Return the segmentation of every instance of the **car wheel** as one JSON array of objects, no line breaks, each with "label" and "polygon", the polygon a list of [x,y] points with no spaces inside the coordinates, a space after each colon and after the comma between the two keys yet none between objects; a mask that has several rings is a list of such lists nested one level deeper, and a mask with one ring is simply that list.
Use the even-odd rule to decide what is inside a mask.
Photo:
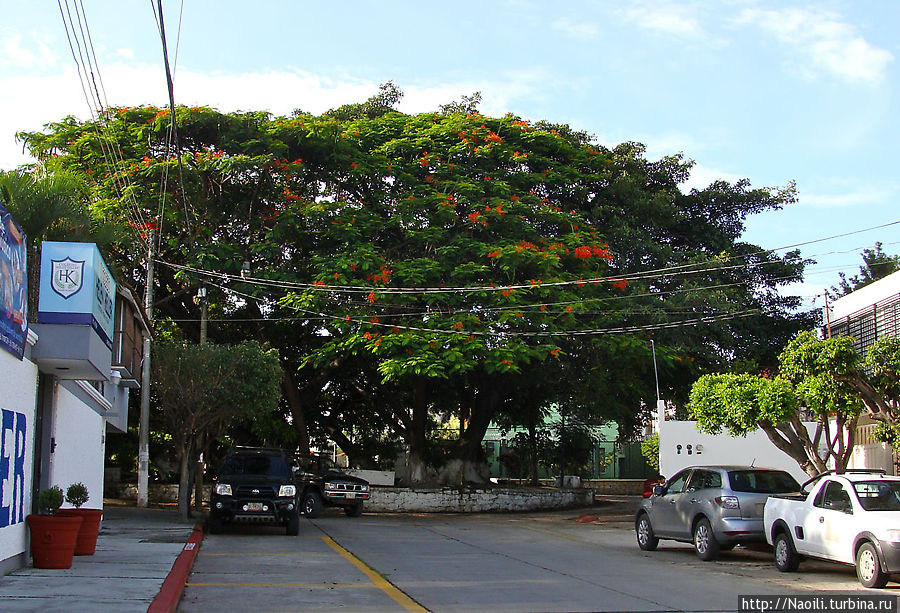
[{"label": "car wheel", "polygon": [[299,509],[295,509],[291,514],[285,526],[287,536],[297,536],[299,533],[300,518],[299,515]]},{"label": "car wheel", "polygon": [[716,540],[709,522],[707,518],[701,518],[696,524],[694,530],[694,544],[696,553],[701,560],[708,561],[716,559],[720,548]]},{"label": "car wheel", "polygon": [[215,514],[210,514],[208,519],[207,526],[208,532],[211,534],[219,534],[223,532],[224,526],[223,521],[221,517]]},{"label": "car wheel", "polygon": [[363,503],[359,503],[348,507],[344,507],[344,512],[346,516],[351,517],[358,517],[362,514],[363,508]]},{"label": "car wheel", "polygon": [[860,548],[857,553],[856,560],[856,568],[858,579],[863,586],[869,588],[883,588],[887,583],[890,575],[882,571],[880,562],[876,548],[872,543],[866,542]]},{"label": "car wheel", "polygon": [[646,551],[655,551],[658,545],[659,539],[654,534],[648,515],[643,512],[636,521],[635,528],[637,541],[640,549]]},{"label": "car wheel", "polygon": [[310,491],[305,494],[303,500],[303,506],[304,514],[309,518],[315,518],[319,516],[323,507],[322,497],[316,491]]},{"label": "car wheel", "polygon": [[775,564],[778,570],[782,572],[792,572],[797,570],[800,561],[800,557],[797,553],[791,538],[787,533],[781,532],[775,537],[774,544],[774,554]]}]

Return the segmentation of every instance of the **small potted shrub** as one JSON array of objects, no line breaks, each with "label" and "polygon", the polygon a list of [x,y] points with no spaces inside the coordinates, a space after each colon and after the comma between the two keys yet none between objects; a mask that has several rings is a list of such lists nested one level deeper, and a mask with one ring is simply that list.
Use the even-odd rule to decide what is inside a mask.
[{"label": "small potted shrub", "polygon": [[62,490],[58,485],[40,491],[38,498],[38,514],[31,514],[26,517],[26,522],[29,527],[32,559],[34,568],[61,569],[70,568],[75,550],[79,529],[83,521],[82,517],[65,517],[58,512],[64,498]]},{"label": "small potted shrub", "polygon": [[79,531],[77,544],[75,550],[75,555],[94,555],[103,511],[99,509],[84,509],[80,508],[89,500],[89,493],[87,488],[81,481],[70,485],[66,491],[65,500],[75,508],[60,509],[58,514],[71,517],[81,517],[83,521]]}]

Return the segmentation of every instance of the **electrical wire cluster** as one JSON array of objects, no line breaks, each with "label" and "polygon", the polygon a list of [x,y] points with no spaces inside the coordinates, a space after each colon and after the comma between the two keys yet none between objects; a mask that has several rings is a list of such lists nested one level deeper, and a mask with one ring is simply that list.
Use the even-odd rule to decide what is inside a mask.
[{"label": "electrical wire cluster", "polygon": [[[900,224],[899,220],[877,226],[737,256],[743,261],[735,263],[726,260],[713,266],[705,264],[685,264],[658,269],[585,279],[496,286],[420,287],[373,287],[280,281],[201,269],[156,259],[156,263],[207,279],[207,283],[242,299],[266,301],[234,287],[238,283],[283,293],[296,291],[354,295],[367,294],[416,296],[438,294],[464,294],[560,287],[590,284],[606,284],[639,281],[649,285],[679,277],[776,264],[782,260],[749,262],[747,258],[783,251]],[[58,0],[58,6],[83,93],[89,108],[93,125],[116,197],[127,204],[127,212],[139,242],[147,249],[151,248],[146,234],[137,230],[151,226],[134,194],[121,148],[111,129],[105,90],[82,0]],[[175,150],[179,166],[179,179],[184,202],[186,223],[190,223],[178,145],[173,84],[173,76],[177,64],[184,4],[181,3],[174,63],[170,69],[161,0],[149,0],[161,40],[169,100],[170,124],[166,134],[165,151]],[[741,318],[759,314],[759,309],[746,309],[642,326],[621,326],[602,329],[553,331],[510,332],[510,335],[535,336],[567,336],[648,331]],[[628,300],[639,298],[659,298],[666,294],[715,290],[744,285],[745,281],[596,298],[574,301],[532,303],[498,307],[478,307],[481,312],[495,312],[554,307],[570,307],[574,304]],[[429,332],[474,335],[487,333],[468,330],[450,330],[400,325],[294,308],[306,319],[353,321],[370,325]],[[158,240],[162,242],[169,172],[169,166],[164,164],[156,219],[159,224]],[[412,313],[393,313],[381,317],[407,317],[417,315]],[[449,313],[468,313],[472,310],[456,310]],[[769,281],[789,281],[790,276]]]}]

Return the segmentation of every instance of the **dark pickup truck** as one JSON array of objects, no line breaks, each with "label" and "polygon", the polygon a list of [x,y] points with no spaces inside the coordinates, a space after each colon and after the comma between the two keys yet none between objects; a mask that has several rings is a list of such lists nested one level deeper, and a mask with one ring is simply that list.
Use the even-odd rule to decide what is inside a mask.
[{"label": "dark pickup truck", "polygon": [[211,493],[208,527],[210,533],[215,534],[222,532],[225,525],[232,523],[266,523],[284,525],[287,535],[294,536],[299,533],[299,506],[296,486],[288,459],[282,450],[256,447],[236,447],[229,451],[219,471]]},{"label": "dark pickup truck", "polygon": [[370,486],[367,480],[344,473],[327,456],[311,456],[299,459],[294,469],[296,483],[299,489],[303,512],[309,518],[314,518],[320,515],[324,506],[341,507],[348,517],[357,517],[362,513],[364,502],[370,498]]}]

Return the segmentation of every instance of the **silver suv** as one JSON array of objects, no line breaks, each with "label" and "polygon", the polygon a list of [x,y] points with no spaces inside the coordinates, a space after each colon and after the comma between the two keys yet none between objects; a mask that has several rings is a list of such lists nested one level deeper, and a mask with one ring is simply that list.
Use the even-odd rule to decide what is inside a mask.
[{"label": "silver suv", "polygon": [[721,550],[728,550],[739,544],[751,542],[765,542],[763,511],[768,495],[800,491],[800,486],[790,474],[780,470],[742,466],[698,466],[684,469],[672,477],[665,485],[655,487],[651,498],[642,500],[635,519],[635,528],[638,545],[642,550],[651,551],[656,550],[660,538],[693,543],[697,554],[703,560],[714,560]]}]

